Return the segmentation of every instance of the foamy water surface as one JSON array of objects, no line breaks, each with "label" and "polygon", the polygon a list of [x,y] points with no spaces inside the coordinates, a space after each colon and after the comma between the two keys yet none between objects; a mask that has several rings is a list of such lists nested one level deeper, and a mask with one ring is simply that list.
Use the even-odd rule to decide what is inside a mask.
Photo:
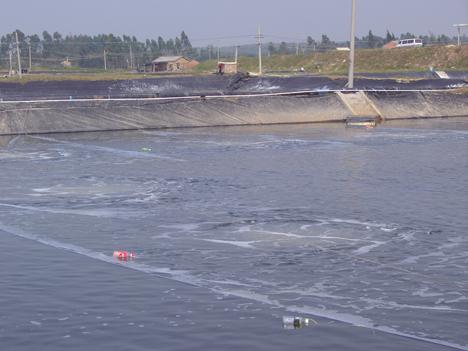
[{"label": "foamy water surface", "polygon": [[[60,349],[122,350],[185,349],[251,349],[282,350],[288,347],[363,350],[431,350],[468,349],[468,216],[468,123],[463,119],[441,121],[389,123],[372,130],[347,129],[340,125],[256,127],[18,137],[0,147],[0,242],[5,253],[0,296],[2,315],[9,317],[0,319],[0,344],[5,350]],[[313,317],[319,324],[306,330],[282,330],[281,322],[283,314]],[[136,252],[136,261],[118,262],[111,255],[118,249]]]}]

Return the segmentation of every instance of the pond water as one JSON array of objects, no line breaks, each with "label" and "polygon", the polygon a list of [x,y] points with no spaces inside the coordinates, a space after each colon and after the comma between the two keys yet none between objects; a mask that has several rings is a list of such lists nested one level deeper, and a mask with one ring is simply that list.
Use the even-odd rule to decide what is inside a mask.
[{"label": "pond water", "polygon": [[[468,119],[455,119],[385,123],[374,129],[345,128],[342,124],[214,128],[21,136],[0,139],[0,240],[2,268],[0,272],[0,345],[3,350],[83,350],[199,350],[283,350],[289,347],[326,350],[431,350],[468,349]],[[282,316],[312,317],[313,321],[306,329],[283,329]],[[134,251],[136,259],[121,262],[112,257],[114,250]]]}]

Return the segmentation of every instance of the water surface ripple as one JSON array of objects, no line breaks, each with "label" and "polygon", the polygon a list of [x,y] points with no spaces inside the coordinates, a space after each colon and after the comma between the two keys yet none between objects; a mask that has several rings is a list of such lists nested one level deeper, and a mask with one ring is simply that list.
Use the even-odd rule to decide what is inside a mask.
[{"label": "water surface ripple", "polygon": [[[313,345],[324,350],[346,349],[367,350],[438,350],[448,348],[468,350],[468,235],[468,122],[464,119],[388,123],[371,130],[347,129],[340,125],[286,126],[99,133],[19,137],[0,140],[0,240],[4,253],[0,295],[1,311],[10,318],[0,320],[0,344],[9,350],[28,350],[34,345],[52,350],[89,348],[98,350],[125,349],[151,350],[156,343],[164,350],[207,348],[283,350],[288,345],[307,347]],[[290,314],[312,316],[319,326],[299,331],[281,331],[281,316]],[[132,250],[138,255],[134,262],[116,262],[111,253],[117,249]]]}]

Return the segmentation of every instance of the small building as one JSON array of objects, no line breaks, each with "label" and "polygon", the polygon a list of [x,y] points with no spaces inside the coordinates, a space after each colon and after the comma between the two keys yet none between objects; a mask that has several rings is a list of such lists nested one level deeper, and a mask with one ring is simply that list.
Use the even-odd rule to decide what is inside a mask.
[{"label": "small building", "polygon": [[238,72],[237,69],[237,62],[218,62],[218,74],[235,74]]},{"label": "small building", "polygon": [[64,68],[67,68],[72,66],[72,64],[68,57],[67,56],[66,60],[62,61],[61,64]]},{"label": "small building", "polygon": [[145,72],[181,72],[189,70],[193,68],[199,64],[199,61],[189,59],[183,56],[162,56],[157,58],[150,63],[145,65]]},{"label": "small building", "polygon": [[218,52],[217,73],[221,75],[226,74],[237,74],[238,70],[238,48],[236,45],[235,52],[235,57],[234,61],[219,61],[219,50],[218,48]]}]

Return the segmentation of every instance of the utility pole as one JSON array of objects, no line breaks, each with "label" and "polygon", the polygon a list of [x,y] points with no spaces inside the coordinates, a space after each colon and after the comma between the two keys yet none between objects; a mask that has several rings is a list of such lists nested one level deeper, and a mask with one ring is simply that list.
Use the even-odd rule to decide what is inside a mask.
[{"label": "utility pole", "polygon": [[107,52],[105,48],[103,53],[104,63],[104,70],[107,71]]},{"label": "utility pole", "polygon": [[256,37],[258,45],[258,51],[259,69],[259,75],[262,75],[262,46],[261,39],[265,37],[261,34],[261,29],[259,24],[258,28],[258,31]]},{"label": "utility pole", "polygon": [[235,49],[235,61],[236,65],[238,61],[238,48],[240,47],[236,46]]},{"label": "utility pole", "polygon": [[354,69],[355,47],[355,28],[356,6],[356,0],[352,0],[352,4],[351,25],[351,31],[350,46],[349,67],[348,81],[347,85],[348,89],[353,89],[354,87]]},{"label": "utility pole", "polygon": [[9,76],[10,78],[13,74],[12,65],[12,49],[10,46],[9,53]]},{"label": "utility pole", "polygon": [[18,33],[17,31],[15,32],[16,42],[17,53],[18,65],[18,69],[19,77],[22,78],[22,71],[21,64],[20,51],[19,46]]},{"label": "utility pole", "polygon": [[133,70],[133,57],[132,46],[130,43],[129,48],[130,64],[130,70]]},{"label": "utility pole", "polygon": [[32,67],[32,57],[31,48],[31,44],[30,42],[28,46],[29,50],[29,67],[28,72],[31,73]]},{"label": "utility pole", "polygon": [[299,47],[300,45],[298,41],[296,44],[296,56],[299,56]]},{"label": "utility pole", "polygon": [[464,28],[468,27],[468,24],[454,24],[453,26],[457,28],[458,36],[457,45],[460,46],[461,46],[461,32],[462,28]]}]

